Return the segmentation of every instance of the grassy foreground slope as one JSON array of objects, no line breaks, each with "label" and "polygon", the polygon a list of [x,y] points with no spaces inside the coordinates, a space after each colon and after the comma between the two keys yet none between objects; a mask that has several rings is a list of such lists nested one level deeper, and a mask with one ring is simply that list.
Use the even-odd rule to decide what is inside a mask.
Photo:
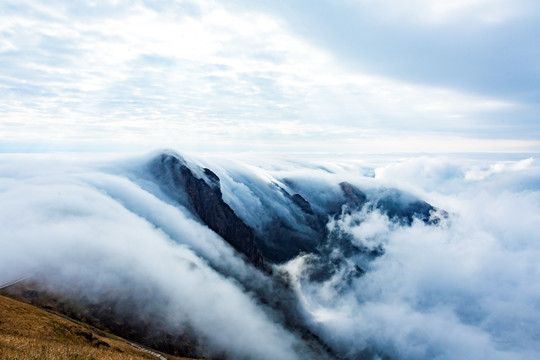
[{"label": "grassy foreground slope", "polygon": [[[95,329],[86,324],[74,322],[55,314],[47,312],[34,306],[0,295],[0,359],[7,360],[96,360],[100,359],[119,360],[157,359],[157,357],[134,347],[125,340]],[[188,359],[166,355],[167,359]]]}]

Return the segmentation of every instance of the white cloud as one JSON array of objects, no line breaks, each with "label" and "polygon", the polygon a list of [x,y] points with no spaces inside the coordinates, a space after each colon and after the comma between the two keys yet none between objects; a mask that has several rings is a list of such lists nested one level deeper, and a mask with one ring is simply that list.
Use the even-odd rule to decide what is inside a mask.
[{"label": "white cloud", "polygon": [[306,350],[298,339],[273,320],[237,282],[218,273],[212,266],[221,266],[237,276],[264,282],[265,278],[234,255],[232,249],[206,227],[186,217],[186,210],[169,205],[127,179],[127,173],[119,174],[126,165],[124,161],[107,164],[91,159],[53,157],[24,157],[2,156],[0,164],[0,247],[0,284],[22,276],[40,274],[52,291],[64,291],[91,299],[98,299],[113,290],[118,294],[133,291],[132,286],[156,289],[152,297],[137,292],[133,299],[136,309],[129,310],[155,314],[176,332],[182,324],[189,323],[203,345],[207,355],[224,354],[231,358],[284,359],[299,359]]},{"label": "white cloud", "polygon": [[[89,6],[88,16],[61,2],[49,5],[27,1],[21,11],[11,10],[2,22],[5,58],[4,73],[0,78],[2,117],[0,139],[12,143],[30,143],[53,147],[110,146],[147,148],[184,145],[187,150],[205,150],[209,143],[217,149],[230,149],[250,137],[243,147],[273,149],[285,143],[292,147],[298,137],[308,137],[320,145],[329,133],[344,143],[363,141],[368,134],[386,129],[414,132],[466,132],[488,114],[516,109],[519,105],[508,101],[429,86],[417,85],[347,69],[331,54],[310,44],[290,31],[280,19],[257,11],[233,11],[221,4],[210,1],[198,2],[194,14],[174,7],[159,11],[144,5],[119,2]],[[409,142],[398,147],[418,146],[423,152],[430,148]],[[526,145],[516,142],[516,147],[523,149]],[[343,134],[355,134],[347,139]]]},{"label": "white cloud", "polygon": [[534,162],[534,158],[529,158],[523,160],[516,163],[510,162],[500,162],[490,165],[488,169],[483,169],[475,168],[470,170],[465,174],[465,178],[469,180],[481,180],[494,174],[502,173],[508,171],[517,171],[524,170],[530,167]]},{"label": "white cloud", "polygon": [[368,9],[378,16],[392,20],[398,19],[405,22],[414,21],[427,25],[434,26],[447,25],[453,23],[467,21],[471,21],[477,24],[492,26],[507,22],[528,15],[528,10],[535,5],[527,0],[514,1],[504,0],[458,0],[454,1],[436,0],[415,0],[403,2],[404,1],[388,0],[379,1],[367,0],[353,0],[352,3],[358,4]]},{"label": "white cloud", "polygon": [[[438,226],[429,226],[417,221],[410,227],[398,226],[376,211],[350,214],[332,224],[352,236],[351,242],[373,248],[379,244],[385,246],[385,254],[369,264],[363,276],[353,280],[344,280],[342,271],[323,283],[309,281],[305,271],[313,266],[306,256],[295,259],[282,267],[296,280],[296,287],[308,318],[316,332],[343,352],[351,355],[368,347],[379,349],[398,359],[422,358],[453,359],[457,358],[534,359],[540,350],[537,339],[539,316],[537,299],[540,289],[535,280],[539,275],[540,238],[536,229],[540,213],[540,182],[529,183],[528,177],[538,177],[539,169],[534,160],[509,161],[503,166],[493,165],[500,170],[494,180],[488,177],[471,181],[464,176],[475,167],[493,168],[489,161],[460,158],[447,159],[423,157],[391,163],[376,171],[375,183],[395,186],[425,194],[423,198],[450,212],[449,220]],[[355,263],[358,259],[351,255],[348,261]]]},{"label": "white cloud", "polygon": [[[351,236],[351,243],[373,249],[382,243],[386,254],[368,263],[355,256],[346,257],[346,266],[362,265],[367,272],[361,277],[346,278],[345,267],[325,282],[311,282],[304,271],[310,266],[309,256],[302,255],[281,267],[291,275],[309,327],[338,351],[353,358],[367,347],[401,358],[453,358],[536,359],[540,351],[537,336],[540,322],[538,277],[540,273],[540,238],[537,229],[540,217],[540,168],[536,158],[516,159],[452,157],[380,158],[375,157],[324,159],[314,155],[305,159],[247,156],[247,165],[232,158],[188,158],[188,162],[208,166],[220,176],[224,197],[240,216],[254,223],[273,213],[286,215],[288,210],[272,197],[280,191],[269,185],[276,182],[286,184],[285,178],[298,184],[297,191],[315,207],[339,196],[339,182],[348,181],[359,186],[369,194],[381,188],[393,187],[410,192],[449,212],[449,218],[436,227],[416,222],[409,228],[392,223],[380,211],[354,213],[329,223]],[[266,278],[234,256],[232,249],[211,231],[194,220],[184,208],[171,205],[143,170],[146,158],[104,160],[91,155],[62,156],[54,155],[0,155],[0,255],[0,282],[48,268],[56,271],[50,286],[74,288],[82,276],[89,279],[97,297],[109,288],[121,286],[126,278],[144,287],[149,280],[171,304],[157,306],[159,312],[175,324],[189,319],[208,348],[238,358],[310,358],[297,338],[272,319],[265,309],[234,280],[219,275],[214,268],[229,269],[234,278],[265,284]],[[336,247],[332,256],[341,256]],[[142,307],[154,311],[153,305]]]}]

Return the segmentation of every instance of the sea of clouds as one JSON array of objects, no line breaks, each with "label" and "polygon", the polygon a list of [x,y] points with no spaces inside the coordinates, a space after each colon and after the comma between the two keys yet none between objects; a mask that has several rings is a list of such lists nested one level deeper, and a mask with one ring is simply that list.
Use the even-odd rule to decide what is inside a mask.
[{"label": "sea of clouds", "polygon": [[383,244],[385,254],[371,262],[366,273],[349,284],[344,284],[342,271],[322,284],[310,282],[305,274],[310,265],[308,256],[298,258],[283,266],[294,276],[298,292],[314,328],[335,347],[352,356],[369,347],[383,350],[385,354],[400,359],[535,359],[540,352],[540,285],[537,280],[540,274],[540,162],[532,158],[515,161],[500,161],[420,157],[391,162],[374,169],[373,179],[380,185],[404,189],[448,212],[450,216],[435,227],[416,220],[410,227],[396,225],[378,211],[352,213],[329,223],[329,227],[339,229],[351,235],[351,242],[371,248]]},{"label": "sea of clouds", "polygon": [[[277,184],[300,193],[317,209],[339,192],[339,182],[348,181],[373,195],[395,187],[448,212],[448,217],[435,226],[416,221],[409,227],[395,224],[379,211],[345,213],[327,222],[329,230],[340,230],[353,244],[371,249],[383,246],[385,254],[367,262],[353,254],[341,254],[337,246],[334,255],[346,263],[325,281],[313,281],[308,275],[313,263],[307,253],[275,268],[289,275],[305,324],[339,355],[354,359],[366,354],[397,359],[537,359],[540,355],[540,161],[530,157],[516,157],[508,161],[493,157],[424,156],[399,158],[311,159],[289,160],[256,157],[237,160],[203,157],[189,158],[190,163],[207,166],[219,175],[225,201],[249,224],[254,225],[269,208],[286,216],[289,210],[273,200],[267,184]],[[179,324],[189,323],[210,356],[220,353],[235,359],[311,359],[316,357],[295,332],[290,329],[250,291],[246,291],[246,284],[272,284],[267,276],[247,264],[222,239],[201,223],[185,208],[168,200],[145,170],[149,156],[15,155],[3,154],[0,159],[0,284],[33,274],[50,275],[50,285],[57,291],[83,291],[86,298],[97,297],[128,284],[150,285],[159,295],[159,303],[152,302],[152,294],[141,294],[136,311],[152,313],[167,320],[173,330]],[[347,266],[360,265],[365,272],[361,277],[346,277]]]}]

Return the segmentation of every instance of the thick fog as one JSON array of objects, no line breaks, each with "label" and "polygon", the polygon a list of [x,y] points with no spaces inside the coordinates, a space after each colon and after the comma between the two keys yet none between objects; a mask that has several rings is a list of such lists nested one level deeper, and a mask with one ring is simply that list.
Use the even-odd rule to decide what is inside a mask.
[{"label": "thick fog", "polygon": [[[436,206],[449,212],[450,216],[436,227],[417,221],[410,226],[399,226],[377,211],[348,214],[328,223],[329,228],[349,234],[352,242],[371,248],[383,245],[385,253],[368,264],[365,275],[345,282],[343,267],[333,278],[321,283],[309,282],[310,255],[300,257],[282,266],[294,276],[302,303],[314,329],[335,347],[348,354],[360,353],[367,346],[399,359],[537,359],[540,353],[540,256],[540,164],[531,158],[518,161],[499,162],[423,157],[391,163],[375,169],[373,179],[377,186],[406,189]],[[347,259],[352,264],[360,262],[355,257]]]},{"label": "thick fog", "polygon": [[[400,189],[449,213],[435,225],[415,220],[411,226],[396,224],[380,211],[369,208],[328,218],[327,231],[366,249],[385,249],[381,256],[370,259],[332,247],[329,264],[337,264],[332,276],[318,281],[309,276],[317,255],[303,254],[275,267],[275,273],[288,273],[305,324],[340,356],[404,359],[537,359],[540,354],[540,163],[536,159],[524,157],[507,162],[489,158],[415,157],[401,159],[305,160],[246,158],[239,160],[193,157],[187,163],[208,167],[220,177],[224,199],[248,225],[257,228],[274,216],[295,217],[283,203],[279,189],[302,195],[314,209],[325,209],[340,192],[339,182],[346,181],[357,186],[374,199],[391,189]],[[248,283],[270,284],[270,278],[243,261],[226,242],[201,223],[186,208],[170,201],[145,171],[149,156],[124,158],[65,155],[0,155],[0,283],[38,274],[49,279],[47,285],[57,291],[75,291],[90,299],[130,284],[155,291],[161,301],[153,301],[152,293],[141,294],[135,311],[157,314],[167,320],[171,328],[188,323],[209,355],[222,354],[234,359],[313,359],[308,346],[250,291],[245,291]],[[356,266],[364,270],[361,276],[348,276]]]},{"label": "thick fog", "polygon": [[2,250],[0,254],[0,282],[4,283],[16,278],[38,274],[51,280],[49,285],[53,291],[73,291],[74,286],[86,297],[99,297],[110,291],[134,285],[158,292],[160,302],[153,303],[150,294],[138,294],[140,300],[132,311],[148,312],[166,318],[173,329],[176,324],[188,323],[196,332],[208,355],[224,353],[232,358],[298,359],[297,349],[303,349],[296,338],[272,320],[236,282],[217,273],[209,264],[220,262],[234,272],[252,272],[244,276],[257,276],[254,269],[235,257],[233,250],[207,228],[186,216],[181,209],[169,205],[127,179],[126,163],[120,162],[106,164],[90,159],[20,156],[2,156],[0,186],[0,236]]}]

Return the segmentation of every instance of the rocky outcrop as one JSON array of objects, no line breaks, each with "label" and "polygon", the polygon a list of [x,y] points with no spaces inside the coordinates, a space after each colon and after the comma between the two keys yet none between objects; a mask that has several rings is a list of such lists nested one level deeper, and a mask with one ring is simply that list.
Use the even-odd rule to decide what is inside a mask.
[{"label": "rocky outcrop", "polygon": [[266,188],[269,193],[259,194],[258,198],[265,210],[262,220],[257,224],[251,224],[255,230],[256,240],[265,257],[273,263],[283,263],[295,257],[301,253],[311,253],[316,251],[317,247],[324,239],[326,233],[325,226],[327,220],[327,215],[315,211],[304,197],[298,193],[290,194],[281,184],[273,183]]},{"label": "rocky outcrop", "polygon": [[349,213],[360,210],[369,203],[369,205],[380,210],[383,213],[387,215],[390,220],[401,223],[403,225],[411,225],[415,218],[427,224],[436,224],[441,220],[436,216],[432,216],[438,212],[442,217],[447,216],[446,212],[440,211],[427,202],[418,199],[400,191],[393,189],[388,189],[381,195],[373,198],[368,201],[366,194],[352,184],[345,182],[339,184],[344,196],[344,200],[343,204],[345,213]]},{"label": "rocky outcrop", "polygon": [[423,201],[419,200],[404,204],[398,203],[395,199],[389,198],[384,198],[377,202],[377,207],[385,212],[390,219],[394,220],[406,225],[411,225],[414,219],[416,218],[426,223],[432,223],[431,215],[436,209],[431,205]]},{"label": "rocky outcrop", "polygon": [[291,199],[295,205],[296,204],[304,213],[308,214],[313,215],[314,213],[309,202],[304,199],[300,194],[293,194],[291,198]]},{"label": "rocky outcrop", "polygon": [[192,209],[202,222],[219,235],[234,248],[246,257],[250,263],[260,268],[265,268],[263,256],[256,242],[253,230],[238,217],[229,205],[224,202],[220,188],[220,178],[208,168],[203,169],[203,173],[206,179],[197,177],[187,165],[183,159],[178,156],[167,154],[163,154],[152,161],[150,168],[154,176],[159,180],[163,188],[171,197],[175,198],[183,205]]},{"label": "rocky outcrop", "polygon": [[342,182],[339,184],[345,198],[345,203],[342,205],[346,205],[347,210],[348,212],[360,210],[367,200],[367,196],[360,190],[356,187],[347,182]]},{"label": "rocky outcrop", "polygon": [[402,225],[411,225],[415,218],[429,225],[435,225],[439,223],[441,219],[446,217],[449,215],[444,211],[438,209],[426,202],[418,199],[412,196],[394,189],[389,189],[374,202],[376,208],[387,215],[389,219]]},{"label": "rocky outcrop", "polygon": [[264,262],[263,257],[255,241],[254,231],[246,225],[222,199],[222,194],[219,187],[212,188],[202,179],[196,178],[188,167],[181,165],[181,172],[185,182],[185,189],[197,214],[205,224],[223,238],[238,251],[246,256],[250,262],[259,267],[263,267]]},{"label": "rocky outcrop", "polygon": [[[346,182],[339,183],[340,191],[324,205],[313,199],[315,207],[306,199],[291,181],[283,180],[290,190],[298,191],[292,195],[281,185],[274,183],[258,196],[263,205],[268,202],[264,215],[264,220],[242,219],[235,212],[223,199],[219,177],[211,169],[189,166],[178,154],[162,154],[150,161],[150,169],[162,189],[168,196],[189,209],[191,213],[247,258],[251,263],[260,268],[265,268],[265,258],[274,264],[287,261],[302,253],[320,253],[330,234],[326,226],[330,218],[365,210],[370,211],[376,209],[387,215],[390,220],[405,225],[411,225],[415,218],[429,224],[436,224],[440,219],[432,214],[446,215],[427,203],[395,189],[386,189],[379,193],[368,195],[353,184]],[[245,183],[248,189],[254,184]]]}]

